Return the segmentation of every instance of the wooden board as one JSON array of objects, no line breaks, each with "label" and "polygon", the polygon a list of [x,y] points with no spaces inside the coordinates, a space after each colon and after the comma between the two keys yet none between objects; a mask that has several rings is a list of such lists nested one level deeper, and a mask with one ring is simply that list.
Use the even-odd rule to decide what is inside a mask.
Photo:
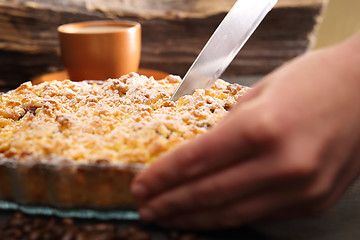
[{"label": "wooden board", "polygon": [[[0,0],[0,86],[16,86],[34,76],[47,72],[55,71],[63,68],[59,54],[56,27],[65,23],[89,20],[112,19],[127,19],[139,21],[143,28],[143,45],[141,67],[161,70],[182,76],[187,70],[211,35],[236,0],[195,0],[191,1],[183,0],[174,1],[162,0],[94,0],[90,1],[82,0],[64,0],[60,1],[46,0],[27,1],[23,0]],[[310,38],[326,0],[304,0],[298,1],[280,0],[277,6],[267,17],[245,47],[231,65],[226,73],[228,75],[258,75],[265,74],[290,59],[306,51],[311,43]]]}]

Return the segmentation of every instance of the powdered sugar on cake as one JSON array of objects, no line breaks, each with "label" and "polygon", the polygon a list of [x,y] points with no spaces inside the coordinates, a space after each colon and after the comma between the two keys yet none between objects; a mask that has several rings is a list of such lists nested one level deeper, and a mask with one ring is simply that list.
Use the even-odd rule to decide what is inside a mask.
[{"label": "powdered sugar on cake", "polygon": [[30,155],[43,156],[49,159],[53,156],[57,156],[79,162],[105,161],[131,163],[149,163],[155,159],[162,153],[170,150],[185,141],[191,140],[196,136],[205,132],[221,120],[227,112],[247,90],[236,84],[229,84],[219,79],[211,89],[199,89],[191,96],[185,96],[175,102],[170,101],[170,97],[181,80],[178,76],[171,76],[159,81],[132,73],[117,79],[111,79],[100,83],[61,81],[46,82],[39,85],[33,85],[29,82],[23,84],[18,88],[0,96],[0,153],[8,158],[21,159],[21,157]]}]

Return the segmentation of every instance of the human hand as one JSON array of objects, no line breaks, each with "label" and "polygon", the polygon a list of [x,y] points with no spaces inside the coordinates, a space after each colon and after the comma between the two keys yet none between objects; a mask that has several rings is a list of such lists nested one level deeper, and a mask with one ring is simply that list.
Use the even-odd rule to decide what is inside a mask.
[{"label": "human hand", "polygon": [[360,35],[340,45],[329,49],[310,53],[295,60],[269,75],[244,96],[223,120],[214,128],[156,161],[147,169],[136,177],[132,186],[132,193],[143,201],[139,211],[142,220],[155,221],[160,224],[179,228],[208,229],[232,227],[263,219],[306,215],[324,211],[334,203],[357,177],[360,171],[360,54]]}]

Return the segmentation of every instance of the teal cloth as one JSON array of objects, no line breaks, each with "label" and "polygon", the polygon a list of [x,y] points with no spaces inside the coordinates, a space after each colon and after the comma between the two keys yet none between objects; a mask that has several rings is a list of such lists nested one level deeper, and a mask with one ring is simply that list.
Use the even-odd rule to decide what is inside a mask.
[{"label": "teal cloth", "polygon": [[135,211],[124,211],[118,210],[108,211],[104,211],[85,209],[68,210],[52,208],[53,207],[33,206],[26,206],[11,202],[4,201],[0,201],[0,209],[7,210],[17,210],[23,212],[27,214],[36,215],[51,215],[64,218],[78,218],[89,219],[112,220],[138,220],[140,215]]}]

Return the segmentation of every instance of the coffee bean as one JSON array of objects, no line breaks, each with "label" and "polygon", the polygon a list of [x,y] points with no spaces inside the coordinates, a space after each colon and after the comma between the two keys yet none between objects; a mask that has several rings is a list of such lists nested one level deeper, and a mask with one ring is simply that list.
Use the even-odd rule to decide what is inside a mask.
[{"label": "coffee bean", "polygon": [[36,240],[40,239],[41,236],[43,232],[40,230],[33,230],[33,231],[29,233],[29,240]]},{"label": "coffee bean", "polygon": [[78,240],[87,240],[88,239],[85,233],[83,232],[78,232],[76,235],[75,239]]},{"label": "coffee bean", "polygon": [[195,236],[191,234],[186,234],[182,235],[177,239],[182,240],[196,240],[196,236]]},{"label": "coffee bean", "polygon": [[131,226],[127,228],[128,232],[131,234],[137,233],[138,232],[142,230],[138,227],[136,226]]},{"label": "coffee bean", "polygon": [[20,229],[16,228],[8,228],[10,229],[6,229],[4,232],[4,236],[7,237],[11,237],[11,238],[13,237],[18,239],[19,238],[22,236],[22,231]]},{"label": "coffee bean", "polygon": [[9,237],[5,237],[1,240],[20,240],[17,238]]},{"label": "coffee bean", "polygon": [[136,233],[132,233],[134,234],[127,239],[129,240],[150,240],[151,238],[150,234],[145,232],[134,232]]},{"label": "coffee bean", "polygon": [[32,227],[31,223],[28,223],[24,225],[23,224],[22,228],[25,233],[29,233],[32,229]]},{"label": "coffee bean", "polygon": [[32,226],[34,229],[44,227],[46,225],[46,221],[42,219],[38,218],[36,220],[35,218],[32,222]]},{"label": "coffee bean", "polygon": [[121,240],[127,240],[130,236],[130,234],[128,230],[127,229],[122,231],[121,231],[117,234],[116,239]]},{"label": "coffee bean", "polygon": [[74,233],[71,231],[66,232],[62,237],[61,240],[71,240],[75,239]]},{"label": "coffee bean", "polygon": [[25,219],[16,217],[15,217],[11,219],[10,219],[7,224],[8,226],[13,227],[20,227],[24,225],[25,223]]},{"label": "coffee bean", "polygon": [[54,227],[56,223],[56,222],[55,218],[51,218],[48,222],[46,226],[46,228],[50,229]]},{"label": "coffee bean", "polygon": [[42,236],[42,240],[53,240],[54,238],[54,237],[51,232],[45,232]]},{"label": "coffee bean", "polygon": [[207,239],[200,237],[194,234],[187,233],[185,234],[184,234],[180,236],[179,236],[178,240],[207,240]]},{"label": "coffee bean", "polygon": [[62,218],[62,223],[68,225],[73,225],[74,223],[73,219],[68,218],[64,218],[63,220]]},{"label": "coffee bean", "polygon": [[81,228],[86,231],[113,231],[114,233],[115,229],[115,225],[113,224],[86,224],[81,227]]},{"label": "coffee bean", "polygon": [[170,231],[168,235],[171,240],[176,240],[180,237],[180,233],[177,231]]},{"label": "coffee bean", "polygon": [[94,226],[94,230],[97,231],[115,231],[115,226],[110,224],[97,224],[95,225]]},{"label": "coffee bean", "polygon": [[12,218],[20,218],[24,219],[24,214],[22,212],[18,211],[14,213]]},{"label": "coffee bean", "polygon": [[58,224],[56,224],[52,229],[53,234],[56,236],[62,236],[65,231],[65,229],[63,228],[64,227]]},{"label": "coffee bean", "polygon": [[[152,240],[152,233],[136,224],[133,225],[121,230],[117,229],[123,224],[118,224],[106,222],[102,223],[100,222],[80,221],[69,218],[51,218],[28,216],[16,211],[4,226],[0,226],[0,239],[3,240]],[[205,239],[193,234],[187,233],[183,233],[176,231],[170,231],[164,230],[162,231],[169,240],[205,240]]]}]

